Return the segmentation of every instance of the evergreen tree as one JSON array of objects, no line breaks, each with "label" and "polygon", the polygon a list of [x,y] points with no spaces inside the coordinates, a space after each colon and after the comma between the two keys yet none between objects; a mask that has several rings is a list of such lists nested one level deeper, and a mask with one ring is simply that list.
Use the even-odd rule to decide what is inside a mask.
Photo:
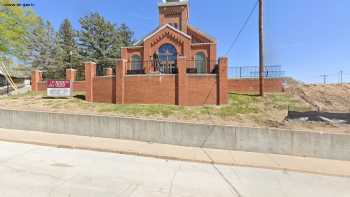
[{"label": "evergreen tree", "polygon": [[119,40],[122,47],[130,46],[130,45],[134,43],[134,42],[133,38],[134,34],[128,26],[124,23],[122,23],[118,29]]},{"label": "evergreen tree", "polygon": [[57,56],[60,58],[59,62],[66,68],[78,68],[79,62],[79,57],[78,50],[76,42],[76,33],[73,28],[70,21],[66,18],[61,25],[58,32],[57,36],[57,40],[59,49]]},{"label": "evergreen tree", "polygon": [[33,32],[30,36],[30,42],[28,46],[27,61],[31,64],[33,68],[39,69],[47,73],[47,76],[51,78],[62,78],[64,75],[64,65],[60,66],[57,60],[57,55],[60,49],[57,47],[56,34],[50,22],[46,21],[45,23],[42,19],[40,19],[38,25],[34,28]]},{"label": "evergreen tree", "polygon": [[115,66],[115,59],[120,57],[120,49],[122,46],[126,46],[130,44],[132,39],[133,34],[125,24],[118,28],[117,25],[113,24],[97,13],[90,13],[90,14],[80,19],[81,29],[79,33],[79,38],[80,54],[87,60],[95,61],[99,65],[98,72],[101,72],[104,67],[111,67]]}]

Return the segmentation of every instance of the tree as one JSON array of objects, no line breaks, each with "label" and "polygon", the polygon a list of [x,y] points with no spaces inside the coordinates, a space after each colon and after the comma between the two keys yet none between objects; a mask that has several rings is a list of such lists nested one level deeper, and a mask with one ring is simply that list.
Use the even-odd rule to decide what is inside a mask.
[{"label": "tree", "polygon": [[133,34],[125,24],[118,28],[117,25],[113,24],[97,13],[92,13],[82,18],[80,18],[81,30],[79,33],[79,38],[80,54],[87,60],[95,61],[99,66],[98,68],[100,72],[104,67],[111,67],[115,65],[115,59],[120,57],[121,47],[129,45],[131,42]]},{"label": "tree", "polygon": [[38,18],[30,8],[25,8],[14,6],[4,6],[7,4],[12,4],[17,3],[17,1],[7,0],[0,0],[0,59],[17,57],[15,58],[19,59],[25,59],[25,53],[27,49],[28,39],[33,29],[32,27],[38,23]]},{"label": "tree", "polygon": [[121,46],[129,46],[134,43],[134,42],[133,38],[134,34],[128,26],[124,23],[123,22],[120,26],[119,28],[118,26],[118,31],[119,39]]},{"label": "tree", "polygon": [[63,64],[65,68],[77,68],[79,64],[78,50],[76,42],[76,33],[73,28],[70,21],[66,18],[61,25],[58,32],[57,37],[58,46],[60,51],[58,52],[57,56],[61,58],[61,64]]},{"label": "tree", "polygon": [[33,68],[35,68],[46,72],[48,77],[53,78],[62,78],[64,75],[64,65],[60,65],[59,56],[56,55],[61,51],[57,46],[56,34],[50,22],[46,21],[45,23],[41,18],[38,24],[34,27],[33,32],[30,36],[30,42],[28,45],[27,62],[31,64]]}]

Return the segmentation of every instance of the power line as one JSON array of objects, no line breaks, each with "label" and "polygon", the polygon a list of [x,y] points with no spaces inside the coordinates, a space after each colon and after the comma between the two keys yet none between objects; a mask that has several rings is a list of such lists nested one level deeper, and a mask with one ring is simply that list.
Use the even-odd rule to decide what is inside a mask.
[{"label": "power line", "polygon": [[241,34],[247,25],[254,12],[257,7],[259,3],[259,1],[257,0],[245,21],[243,25],[238,33],[230,46],[229,50],[227,51],[225,55],[227,56],[231,51],[233,49],[237,42],[240,37]]},{"label": "power line", "polygon": [[323,74],[325,75],[319,75],[324,78],[323,79],[324,84],[327,84],[327,79],[329,75]]}]

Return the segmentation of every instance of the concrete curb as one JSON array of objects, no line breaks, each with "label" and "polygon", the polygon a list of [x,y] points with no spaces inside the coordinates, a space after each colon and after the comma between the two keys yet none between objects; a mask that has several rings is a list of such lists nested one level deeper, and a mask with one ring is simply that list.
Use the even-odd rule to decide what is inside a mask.
[{"label": "concrete curb", "polygon": [[189,147],[161,144],[155,144],[143,142],[124,140],[89,137],[85,136],[79,136],[60,134],[54,134],[39,132],[16,130],[0,129],[0,140],[9,142],[24,143],[62,148],[67,148],[88,150],[133,155],[157,158],[169,160],[177,160],[204,163],[217,164],[233,166],[239,166],[280,170],[285,170],[324,175],[331,176],[350,177],[350,161],[345,161],[329,160],[321,159],[290,156],[236,151]]}]

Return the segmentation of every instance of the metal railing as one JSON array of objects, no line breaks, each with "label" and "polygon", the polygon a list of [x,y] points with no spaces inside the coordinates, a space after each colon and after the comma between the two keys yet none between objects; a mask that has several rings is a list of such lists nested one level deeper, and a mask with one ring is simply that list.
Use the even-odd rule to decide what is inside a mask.
[{"label": "metal railing", "polygon": [[134,62],[136,61],[130,62],[132,61],[127,62],[127,68],[126,70],[128,75],[146,74],[146,70],[152,73],[172,74],[176,74],[178,72],[177,67],[177,62],[175,61],[162,61],[151,60],[147,61],[142,61]]},{"label": "metal railing", "polygon": [[[229,78],[238,79],[250,79],[259,78],[259,67],[257,66],[247,66],[243,67],[230,67],[228,68],[228,72]],[[284,77],[285,73],[282,69],[282,66],[278,65],[271,65],[269,66],[265,66],[264,73],[264,77],[267,78],[280,78]]]},{"label": "metal railing", "polygon": [[219,63],[215,60],[211,61],[205,60],[204,61],[200,60],[186,60],[186,67],[187,65],[186,72],[189,74],[211,74],[216,73],[216,65]]},{"label": "metal railing", "polygon": [[[154,60],[150,60],[148,61],[136,61],[138,62],[132,61],[128,61],[126,66],[126,70],[128,75],[136,75],[148,73],[152,73],[173,74],[177,74],[178,72],[178,63],[175,59],[175,61],[164,61]],[[186,60],[186,73],[193,74],[203,74],[216,73],[215,65],[216,66],[217,65],[217,61],[204,61],[190,60]]]},{"label": "metal railing", "polygon": [[134,62],[128,61],[126,67],[126,72],[128,75],[132,75],[145,74],[145,66],[151,61],[132,61]]},{"label": "metal railing", "polygon": [[53,79],[56,80],[65,80],[65,69],[63,69],[59,70],[49,71],[45,70],[47,71],[42,71],[42,77],[44,81],[47,80]]},{"label": "metal railing", "polygon": [[76,76],[76,81],[84,81],[85,79],[85,70],[83,69],[79,69],[78,71],[77,69]]}]

